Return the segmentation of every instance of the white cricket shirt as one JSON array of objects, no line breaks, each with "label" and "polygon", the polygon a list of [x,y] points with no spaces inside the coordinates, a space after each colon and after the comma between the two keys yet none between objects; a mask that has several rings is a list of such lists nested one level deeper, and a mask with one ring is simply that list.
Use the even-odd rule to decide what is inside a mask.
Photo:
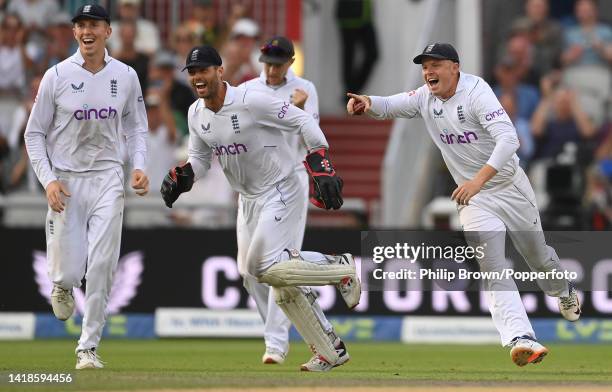
[{"label": "white cricket shirt", "polygon": [[25,130],[25,141],[29,156],[38,179],[45,188],[52,181],[56,179],[52,172],[52,167],[63,171],[80,172],[103,170],[124,165],[122,154],[126,145],[133,169],[145,170],[146,156],[146,142],[148,127],[144,103],[140,86],[136,72],[129,66],[111,57],[105,52],[105,67],[94,74],[83,68],[84,60],[79,49],[74,55],[47,70],[43,78]]},{"label": "white cricket shirt", "polygon": [[372,105],[368,115],[377,118],[413,117],[421,116],[424,120],[427,129],[435,144],[441,151],[444,160],[457,185],[473,179],[479,170],[487,163],[499,172],[483,186],[484,190],[512,179],[517,170],[519,159],[515,153],[519,146],[519,142],[514,126],[488,84],[481,77],[461,72],[456,92],[452,97],[445,101],[433,96],[426,84],[415,90],[386,97],[371,96]]},{"label": "white cricket shirt", "polygon": [[284,133],[300,135],[309,149],[328,146],[325,136],[311,115],[284,100],[256,91],[245,86],[233,87],[226,84],[227,89],[223,107],[216,113],[205,107],[203,99],[199,99],[191,105],[188,113],[189,137],[189,161],[193,167],[196,179],[201,178],[209,168],[213,155],[217,156],[227,178],[233,189],[245,197],[254,197],[263,193],[295,171],[295,151],[288,143]]},{"label": "white cricket shirt", "polygon": [[[286,75],[286,82],[279,86],[271,86],[266,83],[266,76],[264,71],[261,72],[260,76],[243,83],[240,87],[243,85],[250,89],[273,95],[274,97],[290,102],[290,96],[294,93],[295,89],[302,89],[309,95],[304,106],[304,110],[312,116],[318,124],[320,119],[319,116],[319,107],[317,91],[313,83],[305,79],[298,77],[290,68]],[[300,135],[290,134],[286,133],[287,142],[295,150],[296,169],[301,170],[305,170],[302,162],[307,153],[306,147]]]}]

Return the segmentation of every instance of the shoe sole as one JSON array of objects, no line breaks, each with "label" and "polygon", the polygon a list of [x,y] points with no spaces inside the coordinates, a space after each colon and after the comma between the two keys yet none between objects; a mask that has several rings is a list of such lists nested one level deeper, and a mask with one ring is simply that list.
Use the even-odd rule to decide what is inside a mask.
[{"label": "shoe sole", "polygon": [[530,363],[536,364],[541,362],[544,358],[549,352],[549,350],[545,348],[541,350],[537,351],[527,348],[517,348],[511,352],[512,361],[518,366],[522,367]]},{"label": "shoe sole", "polygon": [[261,362],[263,362],[263,364],[281,364],[284,362],[280,362],[275,360],[271,358],[267,358]]},{"label": "shoe sole", "polygon": [[303,363],[300,368],[301,371],[314,372],[323,372],[330,371],[334,368],[341,366],[347,363],[350,359],[350,357],[347,357],[346,360],[341,361],[343,362],[338,362],[338,363],[334,365],[330,368],[326,370],[317,371],[311,370],[306,366]]},{"label": "shoe sole", "polygon": [[99,369],[92,363],[90,363],[80,367],[78,365],[74,367],[78,370],[95,369]]}]

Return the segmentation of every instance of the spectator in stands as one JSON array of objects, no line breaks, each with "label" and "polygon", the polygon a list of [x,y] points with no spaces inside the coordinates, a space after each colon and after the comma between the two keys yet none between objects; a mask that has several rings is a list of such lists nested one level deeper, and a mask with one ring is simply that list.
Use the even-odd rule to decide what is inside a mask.
[{"label": "spectator in stands", "polygon": [[519,140],[520,146],[516,153],[520,159],[520,164],[523,169],[527,168],[530,160],[533,155],[535,149],[535,145],[529,121],[530,117],[524,117],[518,113],[518,107],[520,106],[519,99],[511,93],[504,93],[499,96],[500,103],[514,124]]},{"label": "spectator in stands", "polygon": [[[145,53],[151,55],[160,49],[160,40],[159,31],[156,25],[152,22],[140,16],[140,12],[141,0],[118,0],[119,22],[114,21],[110,24],[113,30],[118,31],[119,23],[126,20],[132,21],[136,23],[136,28],[135,49],[139,52]],[[121,51],[121,41],[118,35],[113,34],[107,41],[108,45],[112,52],[116,53]]]},{"label": "spectator in stands", "polygon": [[148,85],[149,56],[146,54],[137,50],[135,44],[137,29],[137,25],[134,20],[126,19],[119,21],[118,35],[121,41],[120,50],[112,55],[112,56],[132,67],[137,73],[141,87],[141,91],[146,92]]},{"label": "spectator in stands", "polygon": [[174,60],[175,64],[175,78],[189,87],[188,75],[186,72],[182,72],[184,65],[184,60],[192,48],[199,45],[196,35],[185,25],[181,25],[174,30],[172,34],[170,46],[174,51],[175,56]]},{"label": "spectator in stands", "polygon": [[497,83],[492,89],[498,98],[504,95],[508,94],[516,98],[516,107],[517,115],[522,118],[530,119],[534,112],[540,99],[538,89],[530,85],[520,82],[520,70],[515,60],[510,57],[506,57],[496,66],[494,71]]},{"label": "spectator in stands", "polygon": [[[145,104],[146,104],[149,129],[149,136],[147,142],[147,171],[151,184],[156,187],[162,184],[163,179],[167,172],[167,168],[176,166],[177,162],[176,155],[176,149],[177,133],[174,118],[170,104],[168,95],[163,93],[160,88],[151,88],[146,94]],[[156,193],[153,197],[159,197]]]},{"label": "spectator in stands", "polygon": [[570,28],[566,31],[565,38],[565,51],[563,52],[562,59],[563,64],[567,66],[584,65],[596,65],[609,66],[612,62],[612,27],[598,22],[598,9],[594,0],[578,0],[575,5],[575,13],[578,25]]},{"label": "spectator in stands", "polygon": [[176,127],[182,135],[188,135],[187,120],[187,114],[189,107],[196,99],[192,89],[175,78],[175,59],[174,54],[168,51],[163,50],[158,52],[153,60],[153,65],[150,70],[149,79],[149,87],[157,90],[171,106],[175,120]]},{"label": "spectator in stands", "polygon": [[576,93],[566,88],[559,87],[555,88],[555,82],[552,77],[543,77],[541,84],[542,98],[531,120],[532,133],[537,141],[537,147],[534,159],[545,158],[554,158],[562,151],[566,143],[571,142],[579,145],[593,137],[596,133],[596,129],[592,122],[582,109],[576,98]]},{"label": "spectator in stands", "polygon": [[[344,91],[355,92],[363,90],[378,58],[378,47],[375,27],[373,21],[373,0],[338,0],[336,10],[336,17],[341,34],[342,46],[342,75],[344,83]],[[358,54],[363,51],[362,57]],[[343,96],[343,101],[347,98]]]},{"label": "spectator in stands", "polygon": [[214,5],[212,0],[195,0],[192,5],[189,17],[182,25],[196,37],[197,45],[205,44],[217,47],[219,47],[222,32],[217,22],[217,20]]},{"label": "spectator in stands", "polygon": [[255,21],[247,18],[244,18],[239,20],[233,25],[229,39],[225,44],[222,53],[224,68],[224,80],[228,82],[231,86],[236,86],[259,75],[262,69],[260,63],[258,62],[259,52],[257,45],[259,34],[259,27]]},{"label": "spectator in stands", "polygon": [[60,10],[57,0],[10,0],[7,8],[7,12],[16,14],[21,20],[26,28],[40,31],[44,33],[44,30],[52,19]]},{"label": "spectator in stands", "polygon": [[535,65],[535,49],[531,41],[527,29],[521,27],[514,30],[507,42],[503,58],[509,57],[514,62],[520,81],[533,86],[537,88],[541,75]]},{"label": "spectator in stands", "polygon": [[8,143],[10,152],[5,174],[6,186],[6,190],[11,191],[25,189],[32,191],[42,190],[37,180],[29,161],[24,141],[24,133],[27,122],[39,88],[40,82],[42,78],[42,73],[32,77],[30,84],[30,89],[28,95],[14,113],[12,123],[12,127],[8,134]]},{"label": "spectator in stands", "polygon": [[559,68],[560,57],[563,43],[562,32],[561,26],[555,21],[549,18],[549,0],[527,0],[525,6],[525,16],[517,19],[513,24],[513,30],[525,28],[529,38],[534,48],[533,57],[533,65],[539,75],[544,75],[553,70]]},{"label": "spectator in stands", "polygon": [[20,104],[23,93],[26,86],[26,70],[31,63],[25,51],[25,41],[26,31],[17,15],[8,13],[0,24],[0,135],[7,135],[12,126],[12,121],[13,115],[16,109]]},{"label": "spectator in stands", "polygon": [[612,226],[612,122],[608,122],[603,128],[601,134],[605,135],[603,141],[595,153],[595,161],[588,173],[587,178],[587,186],[585,196],[585,204],[589,207],[592,212],[592,228],[596,230],[609,230]]},{"label": "spectator in stands", "polygon": [[41,65],[41,70],[45,70],[71,56],[77,49],[78,45],[73,36],[71,17],[67,13],[61,12],[55,15],[51,20],[47,29],[47,42],[45,54],[45,58]]}]

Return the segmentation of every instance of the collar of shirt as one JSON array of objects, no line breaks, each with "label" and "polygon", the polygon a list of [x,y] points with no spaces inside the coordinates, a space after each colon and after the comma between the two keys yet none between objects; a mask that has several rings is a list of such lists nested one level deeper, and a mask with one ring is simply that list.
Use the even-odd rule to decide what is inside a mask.
[{"label": "collar of shirt", "polygon": [[[223,110],[226,106],[230,105],[234,102],[236,94],[236,87],[231,86],[227,81],[222,82],[226,85],[226,92],[223,104],[223,107],[219,111],[219,112]],[[201,109],[210,111],[210,109],[206,107],[205,103],[203,98],[198,98],[198,103],[195,108],[195,112]]]},{"label": "collar of shirt", "polygon": [[[74,55],[72,56],[71,61],[81,66],[83,66],[85,62],[84,58],[81,53],[79,48],[78,50],[78,47]],[[105,47],[104,52],[104,63],[107,64],[111,59],[110,55],[109,55],[107,50]]]}]

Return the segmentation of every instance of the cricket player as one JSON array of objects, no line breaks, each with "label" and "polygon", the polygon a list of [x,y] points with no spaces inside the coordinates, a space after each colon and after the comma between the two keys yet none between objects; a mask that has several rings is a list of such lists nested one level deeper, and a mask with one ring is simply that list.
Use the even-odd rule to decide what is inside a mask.
[{"label": "cricket player", "polygon": [[54,285],[51,298],[54,315],[61,320],[67,320],[74,311],[73,287],[80,287],[84,275],[87,282],[85,306],[81,335],[76,350],[77,358],[76,369],[103,368],[103,363],[95,350],[99,344],[106,319],[105,311],[115,269],[119,256],[124,200],[124,189],[122,152],[126,143],[132,167],[131,185],[141,197],[148,192],[148,179],[144,172],[146,151],[147,120],[139,82],[134,70],[106,54],[105,44],[111,34],[110,21],[107,11],[99,5],[89,4],[79,8],[72,20],[74,36],[79,46],[75,54],[45,72],[25,132],[25,142],[32,165],[39,180],[45,189],[49,207],[46,222],[47,253],[50,277]]},{"label": "cricket player", "polygon": [[[310,114],[317,123],[319,123],[319,113],[317,92],[313,83],[295,75],[290,67],[294,62],[295,53],[293,43],[284,36],[276,36],[269,39],[261,49],[259,60],[264,64],[264,68],[259,77],[246,82],[241,87],[272,95],[279,99],[286,101]],[[244,286],[255,301],[259,312],[264,322],[264,337],[266,350],[262,358],[263,364],[281,364],[285,361],[289,348],[289,335],[290,321],[276,304],[269,286],[258,282],[247,274],[243,274]],[[302,245],[307,215],[309,177],[302,161],[307,152],[302,135],[288,133],[283,134],[294,153],[296,177],[298,175],[300,185],[305,196],[302,200],[305,205],[296,226],[295,241],[291,247],[300,250]],[[239,270],[246,272],[246,253],[250,243],[248,236],[244,236],[244,230],[238,230],[238,256]],[[243,227],[244,218],[239,209],[238,220],[238,228]]]},{"label": "cricket player", "polygon": [[[562,271],[556,251],[546,244],[533,191],[526,175],[518,164],[519,160],[515,153],[519,145],[515,128],[489,86],[483,79],[460,71],[458,54],[451,44],[435,43],[425,47],[424,51],[413,59],[414,63],[421,65],[425,84],[416,90],[386,97],[367,96],[348,93],[347,111],[351,114],[365,113],[378,119],[421,116],[434,142],[441,152],[444,160],[458,186],[450,197],[457,202],[460,221],[471,246],[489,242],[484,257],[478,260],[482,271],[501,271],[505,266],[505,230],[509,234],[516,247],[533,271]],[[537,341],[514,281],[487,281],[484,286],[489,296],[490,309],[494,323],[501,336],[502,346],[511,346],[511,359],[519,366],[540,362],[549,351]],[[546,294],[559,298],[560,313],[568,320],[575,321],[580,317],[580,305],[575,288],[565,280],[551,280],[539,283]]]},{"label": "cricket player", "polygon": [[342,204],[342,180],[337,176],[329,157],[327,141],[313,117],[288,102],[243,86],[236,88],[223,81],[223,69],[220,56],[210,45],[192,48],[186,60],[189,79],[199,98],[188,110],[188,124],[190,133],[187,164],[170,170],[162,183],[161,192],[167,206],[171,207],[181,193],[190,190],[194,182],[203,176],[209,168],[213,155],[217,156],[229,182],[239,194],[240,219],[237,230],[244,256],[239,268],[242,275],[272,286],[276,302],[314,352],[314,356],[300,367],[305,371],[327,371],[346,362],[349,357],[345,346],[324,316],[313,292],[300,286],[336,285],[350,309],[358,304],[361,290],[353,258],[350,254],[331,256],[315,252],[301,252],[293,248],[297,234],[302,231],[306,195],[301,180],[295,170],[295,150],[288,145],[285,132],[302,136],[310,153],[305,158],[305,165],[315,184],[313,198],[325,209],[339,209]]}]

